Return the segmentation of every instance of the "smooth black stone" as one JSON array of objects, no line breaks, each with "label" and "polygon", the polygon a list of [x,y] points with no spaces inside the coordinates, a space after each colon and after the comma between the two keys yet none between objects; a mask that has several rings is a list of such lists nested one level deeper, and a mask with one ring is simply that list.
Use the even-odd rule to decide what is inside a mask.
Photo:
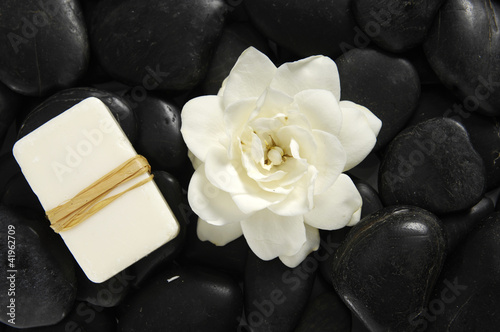
[{"label": "smooth black stone", "polygon": [[12,91],[3,84],[0,83],[0,145],[4,140],[8,131],[16,116],[19,108],[21,104],[21,97],[17,94]]},{"label": "smooth black stone", "polygon": [[455,253],[447,260],[426,311],[419,317],[412,322],[422,331],[428,326],[428,331],[496,331],[500,323],[500,300],[498,296],[500,292],[500,214],[496,212],[482,222],[476,230],[468,236],[465,242],[461,244]]},{"label": "smooth black stone", "polygon": [[471,208],[465,211],[444,216],[441,219],[443,224],[443,228],[446,235],[447,245],[447,252],[451,253],[483,219],[490,215],[494,211],[495,207],[494,202],[488,197],[484,197],[481,201]]},{"label": "smooth black stone", "polygon": [[0,195],[4,196],[3,195],[7,187],[8,183],[12,177],[21,172],[21,169],[10,151],[0,156]]},{"label": "smooth black stone", "polygon": [[216,271],[183,267],[173,267],[160,273],[137,292],[127,298],[120,308],[118,331],[122,332],[157,331],[195,331],[234,332],[239,322],[243,307],[243,297],[239,285],[230,277],[220,272]]},{"label": "smooth black stone", "polygon": [[22,173],[18,173],[9,179],[6,185],[5,191],[1,197],[1,203],[7,206],[20,209],[25,208],[31,209],[41,213],[43,215],[45,211],[44,210],[37,196],[33,192],[30,186]]},{"label": "smooth black stone", "polygon": [[377,211],[383,208],[382,203],[375,189],[370,185],[361,179],[353,178],[352,180],[360,194],[362,198],[361,219],[372,213]]},{"label": "smooth black stone", "polygon": [[377,150],[384,146],[402,130],[416,108],[420,92],[420,83],[418,75],[414,67],[407,60],[383,53],[373,49],[354,49],[341,56],[336,60],[340,76],[341,90],[341,99],[353,101],[366,107],[376,115],[382,122],[382,128],[377,138],[377,142],[374,149]]},{"label": "smooth black stone", "polygon": [[482,159],[474,149],[463,126],[456,121],[446,118],[432,119],[409,128],[402,132],[392,141],[387,150],[380,169],[379,192],[384,205],[407,204],[421,207],[437,214],[444,214],[464,210],[471,207],[479,201],[485,191],[485,173]]},{"label": "smooth black stone", "polygon": [[[0,243],[0,251],[3,257],[0,272],[1,287],[0,300],[1,306],[5,309],[11,298],[15,298],[15,324],[11,324],[7,321],[12,317],[7,316],[7,310],[2,310],[0,314],[0,321],[8,325],[18,328],[25,328],[57,324],[71,311],[76,294],[76,277],[72,257],[60,237],[50,229],[48,221],[40,214],[30,214],[26,211],[12,210],[0,205],[0,232],[3,239]],[[9,225],[13,226],[15,232],[14,236],[15,246],[15,260],[7,261]],[[18,270],[14,273],[15,281],[15,296],[8,296],[8,290],[11,286],[8,277],[12,276],[11,269]],[[15,266],[10,266],[11,262]]]},{"label": "smooth black stone", "polygon": [[189,222],[186,212],[189,208],[186,197],[182,193],[182,189],[178,181],[170,174],[164,171],[153,171],[154,180],[178,221],[180,228],[178,235],[170,241],[135,263],[130,268],[130,272],[133,277],[131,282],[134,287],[140,287],[144,281],[151,277],[154,273],[174,260],[180,253],[184,246],[186,239],[187,226]]},{"label": "smooth black stone", "polygon": [[407,206],[397,206],[383,209],[365,218],[353,227],[346,239],[336,252],[331,274],[334,287],[345,303],[371,331],[412,331],[408,317],[412,314],[421,312],[426,304],[441,270],[446,254],[446,242],[439,219],[431,213],[420,208]]},{"label": "smooth black stone", "polygon": [[250,1],[244,1],[245,7],[252,21],[261,32],[280,46],[293,52],[302,57],[321,54],[335,58],[350,48],[363,46],[368,42],[367,38],[360,37],[361,30],[355,26],[355,21],[352,16],[350,0],[335,1],[319,0],[305,2],[300,0],[285,1],[277,0],[254,0]]},{"label": "smooth black stone", "polygon": [[496,117],[489,117],[476,113],[471,113],[470,116],[464,117],[461,122],[467,130],[471,141],[474,148],[482,158],[483,160],[486,172],[486,190],[492,190],[500,186],[500,118]]},{"label": "smooth black stone", "polygon": [[135,87],[134,93],[138,96],[142,96],[149,90],[188,90],[196,86],[204,77],[208,68],[212,50],[221,34],[228,8],[223,0],[178,1],[174,0],[160,1],[156,0],[138,1],[126,0],[128,1],[101,1],[93,21],[91,35],[91,43],[101,65],[115,79]]},{"label": "smooth black stone", "polygon": [[306,309],[297,328],[293,331],[298,332],[307,332],[311,331],[320,332],[351,332],[351,313],[336,293],[332,291],[323,294],[316,298]]},{"label": "smooth black stone", "polygon": [[0,45],[0,80],[10,88],[19,93],[32,96],[42,96],[59,89],[67,88],[76,84],[78,80],[85,72],[87,68],[89,55],[89,44],[84,20],[79,2],[75,1],[52,0],[48,1],[13,0],[3,0],[0,5],[0,32]]},{"label": "smooth black stone", "polygon": [[187,235],[185,249],[182,253],[182,260],[186,262],[209,267],[229,273],[239,278],[244,274],[249,247],[243,235],[238,238],[223,246],[217,246],[208,241],[201,241],[197,235],[197,222],[192,220],[197,218],[192,211],[186,209],[188,216],[191,220],[187,229]]},{"label": "smooth black stone", "polygon": [[[67,317],[57,324],[49,326],[24,329],[21,331],[34,332],[112,332],[116,331],[116,327],[117,325],[115,317],[110,313],[103,310],[103,308],[89,305],[84,302],[76,302],[74,307]],[[10,328],[5,328],[5,332],[16,332],[20,329]]]},{"label": "smooth black stone", "polygon": [[271,53],[266,39],[248,23],[233,23],[225,27],[221,37],[216,48],[206,76],[201,86],[203,94],[210,95],[214,95],[218,93],[223,81],[229,74],[241,53],[251,46],[266,54]]},{"label": "smooth black stone", "polygon": [[409,127],[434,118],[441,117],[448,117],[457,121],[461,122],[464,113],[460,111],[458,100],[456,98],[448,89],[441,84],[433,84],[431,85],[422,85],[422,89],[417,108],[406,126]]},{"label": "smooth black stone", "polygon": [[409,2],[404,2],[397,0],[353,0],[353,14],[357,22],[362,29],[377,45],[390,52],[403,52],[415,47],[423,42],[441,5],[445,0],[432,1],[422,0],[417,0]]},{"label": "smooth black stone", "polygon": [[133,281],[135,280],[135,276],[131,274],[130,270],[126,269],[102,283],[95,283],[89,280],[81,268],[76,263],[76,273],[78,286],[76,299],[80,301],[84,301],[93,305],[107,308],[116,306],[122,302],[128,293]]},{"label": "smooth black stone", "polygon": [[500,33],[496,25],[499,20],[500,4],[494,1],[466,0],[449,0],[443,4],[424,44],[424,49],[429,62],[433,69],[444,84],[458,95],[464,106],[468,111],[477,111],[487,115],[500,115],[500,70],[500,59],[497,55],[500,51]]},{"label": "smooth black stone", "polygon": [[419,76],[421,84],[423,85],[422,88],[426,85],[433,85],[442,84],[436,74],[431,67],[425,55],[422,45],[401,54],[401,56],[407,59],[415,68]]},{"label": "smooth black stone", "polygon": [[95,97],[101,100],[110,110],[133,145],[137,136],[137,126],[134,113],[126,100],[112,93],[91,88],[73,88],[58,92],[47,99],[30,112],[24,120],[20,128],[18,135],[19,139],[23,137],[53,118],[85,99],[91,97]]},{"label": "smooth black stone", "polygon": [[318,253],[319,257],[324,258],[320,260],[320,271],[322,276],[326,280],[332,285],[331,272],[331,267],[335,258],[335,253],[342,243],[346,238],[352,227],[345,227],[338,230],[328,231],[320,231],[321,240],[321,244]]},{"label": "smooth black stone", "polygon": [[173,170],[181,168],[187,161],[187,148],[180,131],[181,125],[181,118],[179,108],[171,102],[150,94],[144,100],[136,102],[129,96],[129,102],[133,109],[137,119],[138,127],[138,137],[135,146],[139,154],[143,155],[147,158],[153,169],[162,170]]},{"label": "smooth black stone", "polygon": [[244,285],[246,321],[251,331],[278,331],[282,332],[293,331],[300,319],[312,290],[318,263],[311,255],[295,268],[288,268],[277,258],[270,261],[263,261],[252,252],[249,252],[245,272]]}]

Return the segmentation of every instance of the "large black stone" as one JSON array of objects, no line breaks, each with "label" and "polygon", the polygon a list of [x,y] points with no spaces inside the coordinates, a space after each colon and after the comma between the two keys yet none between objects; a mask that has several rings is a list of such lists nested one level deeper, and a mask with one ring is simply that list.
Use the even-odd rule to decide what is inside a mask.
[{"label": "large black stone", "polygon": [[454,120],[447,118],[432,119],[409,128],[402,132],[392,141],[387,150],[380,168],[379,191],[384,205],[407,204],[418,206],[438,214],[450,213],[469,208],[480,200],[485,190],[485,173],[482,159],[474,149],[463,126]]},{"label": "large black stone", "polygon": [[20,139],[48,121],[85,99],[91,97],[95,97],[101,100],[111,111],[130,141],[134,144],[137,134],[137,128],[135,116],[130,106],[124,98],[112,93],[91,88],[74,88],[63,90],[53,95],[40,104],[31,111],[24,120],[19,130],[18,137]]},{"label": "large black stone", "polygon": [[172,267],[160,273],[146,284],[136,293],[128,297],[120,307],[118,331],[122,332],[159,331],[197,331],[232,332],[236,330],[243,307],[243,298],[238,283],[228,276],[219,272],[208,270],[183,267]]},{"label": "large black stone", "polygon": [[438,76],[445,85],[457,94],[467,111],[476,111],[489,115],[500,115],[500,58],[498,54],[500,50],[500,34],[497,23],[499,20],[500,4],[494,1],[468,0],[448,0],[442,6],[429,33],[427,40],[424,44],[424,49],[430,64]]},{"label": "large black stone", "polygon": [[4,85],[0,83],[0,143],[1,145],[6,136],[9,129],[16,116],[21,104],[21,96],[15,93],[8,88]]},{"label": "large black stone", "polygon": [[424,331],[428,325],[428,331],[497,331],[500,323],[500,299],[498,295],[500,291],[500,213],[496,212],[485,220],[481,224],[467,239],[447,261],[437,284],[432,298],[427,308],[413,323],[418,327],[418,331]]},{"label": "large black stone", "polygon": [[[59,236],[51,230],[43,215],[13,210],[0,206],[0,234],[3,239],[0,243],[0,251],[2,255],[0,274],[0,302],[3,309],[0,315],[0,321],[8,325],[18,328],[25,328],[57,324],[71,311],[76,294],[76,278],[72,257]],[[8,315],[13,309],[5,309],[14,302],[14,324],[8,322],[12,317]],[[10,254],[15,257],[8,257],[9,250],[14,250]]]},{"label": "large black stone", "polygon": [[138,127],[138,137],[135,146],[138,152],[147,158],[153,169],[160,170],[173,170],[181,168],[187,161],[187,148],[180,131],[181,125],[180,109],[174,104],[156,96],[150,94],[143,100],[139,102],[135,102],[129,99],[137,119]]},{"label": "large black stone", "polygon": [[212,50],[221,34],[227,9],[223,0],[178,1],[174,0],[161,1],[157,0],[136,1],[130,0],[117,2],[112,0],[101,2],[93,19],[91,38],[92,46],[100,63],[107,72],[116,79],[135,87],[137,95],[143,94],[150,90],[188,90],[197,85],[205,76],[209,63]]},{"label": "large black stone", "polygon": [[356,20],[365,33],[378,45],[388,51],[395,52],[403,52],[415,47],[423,42],[437,12],[444,0],[431,1],[423,0],[406,1],[392,0],[353,0],[353,13]]},{"label": "large black stone", "polygon": [[362,32],[356,27],[351,11],[351,0],[332,1],[326,0],[305,1],[297,0],[288,1],[274,0],[252,0],[243,2],[252,21],[261,32],[279,45],[303,57],[320,54],[332,57],[336,57],[348,49],[358,46],[356,37],[357,31]]},{"label": "large black stone", "polygon": [[85,72],[87,68],[89,55],[89,44],[83,15],[78,1],[54,0],[37,1],[25,0],[5,0],[0,3],[0,80],[13,90],[22,94],[34,96],[42,96],[61,88],[67,88],[76,84],[78,80]]},{"label": "large black stone", "polygon": [[244,286],[246,320],[249,328],[253,331],[277,331],[282,332],[293,331],[298,323],[307,304],[312,288],[318,264],[312,255],[307,258],[296,268],[288,268],[277,258],[270,261],[263,261],[250,251],[245,271]]},{"label": "large black stone", "polygon": [[408,206],[397,206],[383,209],[365,218],[352,228],[346,239],[336,251],[331,273],[333,284],[337,292],[348,306],[371,331],[412,331],[408,316],[421,312],[425,306],[441,270],[445,257],[446,243],[439,219],[434,215],[422,209]]},{"label": "large black stone", "polygon": [[375,150],[379,149],[385,145],[402,130],[416,108],[420,92],[420,83],[418,75],[414,67],[407,60],[372,49],[353,49],[336,59],[340,76],[341,90],[341,100],[350,100],[366,107],[376,115],[382,122],[382,127],[377,139]]}]

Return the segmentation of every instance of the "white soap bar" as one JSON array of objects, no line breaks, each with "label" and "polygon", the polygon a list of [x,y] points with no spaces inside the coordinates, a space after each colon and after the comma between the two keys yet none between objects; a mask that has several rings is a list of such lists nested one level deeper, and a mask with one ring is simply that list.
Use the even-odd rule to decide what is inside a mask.
[{"label": "white soap bar", "polygon": [[[72,198],[82,190],[123,163],[138,154],[136,152],[109,110],[99,99],[91,97],[83,101],[51,120],[18,141],[13,148],[13,153],[33,191],[38,197],[44,209],[48,211]],[[92,216],[73,228],[59,233],[89,279],[96,283],[105,281],[172,239],[178,234],[179,226],[167,203],[153,180],[128,192]],[[149,176],[148,174],[143,174],[110,192],[110,196]]]}]

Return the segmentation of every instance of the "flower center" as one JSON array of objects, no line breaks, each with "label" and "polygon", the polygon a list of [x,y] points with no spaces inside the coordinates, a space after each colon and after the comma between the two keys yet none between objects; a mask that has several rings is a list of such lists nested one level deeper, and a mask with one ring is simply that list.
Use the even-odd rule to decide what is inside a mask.
[{"label": "flower center", "polygon": [[272,148],[268,150],[267,157],[270,164],[276,166],[280,165],[283,161],[284,151],[278,146],[273,146]]}]

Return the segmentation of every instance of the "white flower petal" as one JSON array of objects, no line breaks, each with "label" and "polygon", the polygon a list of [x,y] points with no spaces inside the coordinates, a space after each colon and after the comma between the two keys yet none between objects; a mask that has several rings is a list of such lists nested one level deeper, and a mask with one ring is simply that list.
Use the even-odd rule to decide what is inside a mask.
[{"label": "white flower petal", "polygon": [[234,202],[238,207],[242,211],[248,214],[250,214],[264,209],[271,205],[283,200],[287,196],[281,192],[273,193],[262,190],[257,193],[252,193],[232,194],[232,198]]},{"label": "white flower petal", "polygon": [[220,102],[220,99],[216,96],[202,96],[191,100],[186,103],[182,110],[181,115],[182,120],[181,131],[183,138],[186,143],[189,150],[199,159],[204,162],[209,148],[213,146],[224,146],[228,139],[224,126],[223,113]]},{"label": "white flower petal", "polygon": [[294,102],[297,106],[297,107],[308,119],[312,128],[324,131],[332,134],[338,137],[342,124],[342,113],[340,109],[339,103],[335,96],[329,90],[305,90],[296,94],[294,98]]},{"label": "white flower petal", "polygon": [[310,253],[319,249],[320,239],[319,230],[306,224],[306,237],[307,239],[300,250],[295,255],[289,256],[279,256],[279,259],[287,266],[291,268],[295,268],[296,267],[303,262]]},{"label": "white flower petal", "polygon": [[309,89],[322,89],[331,91],[338,100],[340,100],[340,81],[337,66],[334,61],[327,57],[323,56],[313,56],[291,63],[286,63],[278,68],[272,81],[269,87],[283,92],[290,96],[293,96],[301,91]]},{"label": "white flower petal", "polygon": [[306,231],[302,216],[285,217],[277,215],[268,210],[263,210],[254,214],[241,222],[243,233],[252,251],[260,258],[267,261],[275,258],[279,256],[293,256],[301,249],[306,240]]},{"label": "white flower petal", "polygon": [[226,107],[239,100],[250,98],[258,98],[266,89],[269,85],[276,71],[276,67],[268,57],[253,47],[250,47],[241,54],[231,71],[225,83],[223,93],[222,91],[223,102]]},{"label": "white flower petal", "polygon": [[227,150],[221,147],[212,147],[210,150],[206,158],[205,165],[205,171],[207,179],[216,187],[230,193],[244,193],[252,189],[257,187],[253,182],[245,173],[241,164],[237,165],[238,166],[233,165],[229,159]]},{"label": "white flower petal", "polygon": [[250,116],[255,109],[256,105],[257,99],[246,99],[242,100],[239,100],[233,103],[225,109],[223,114],[225,129],[228,137],[233,141],[239,137],[245,126]]},{"label": "white flower petal", "polygon": [[382,126],[382,121],[376,116],[367,108],[361,105],[355,103],[351,101],[344,100],[339,102],[339,104],[342,110],[343,109],[350,108],[357,109],[363,112],[370,126],[370,127],[376,137],[378,135]]},{"label": "white flower petal", "polygon": [[199,159],[189,150],[188,151],[188,157],[190,160],[194,169],[196,170],[199,166],[203,164],[203,162]]},{"label": "white flower petal", "polygon": [[[275,143],[279,146],[284,150],[286,154],[291,155],[296,158],[302,158],[306,159],[313,158],[317,151],[317,146],[313,134],[307,130],[302,127],[289,125],[281,128],[276,132],[276,137],[278,141]],[[292,142],[295,141],[299,149],[299,156],[293,151],[295,143]]]},{"label": "white flower petal", "polygon": [[338,229],[343,227],[350,223],[354,213],[362,206],[362,199],[358,191],[350,178],[346,174],[341,174],[336,181],[328,190],[321,194],[314,196],[314,208],[309,212],[304,215],[305,222],[311,226],[321,229],[330,230]]},{"label": "white flower petal", "polygon": [[357,224],[360,220],[361,213],[362,209],[362,205],[353,215],[351,219],[347,225],[345,226],[353,226]]},{"label": "white flower petal", "polygon": [[258,108],[252,118],[272,118],[278,114],[282,113],[283,114],[293,101],[293,98],[282,92],[274,89],[268,88],[261,96],[257,102]]},{"label": "white flower petal", "polygon": [[318,172],[315,167],[309,166],[307,174],[301,178],[298,182],[294,184],[294,188],[287,196],[284,200],[276,204],[269,206],[269,210],[281,216],[291,216],[302,215],[311,210],[313,206],[314,186]]},{"label": "white flower petal", "polygon": [[193,212],[206,221],[215,225],[223,225],[235,222],[238,222],[248,217],[248,214],[242,212],[234,202],[228,193],[212,185],[205,176],[205,167],[202,165],[197,168],[190,181],[188,189],[188,200]]},{"label": "white flower petal", "polygon": [[326,132],[318,130],[313,130],[313,134],[317,149],[316,153],[313,158],[308,160],[311,164],[315,166],[319,172],[315,188],[315,195],[320,194],[327,190],[337,179],[344,169],[347,158],[344,148],[338,138]]},{"label": "white flower petal", "polygon": [[376,137],[363,111],[353,108],[341,108],[343,116],[343,122],[339,138],[346,153],[347,160],[344,169],[346,171],[358,165],[372,150],[376,142]]},{"label": "white flower petal", "polygon": [[202,241],[209,241],[214,244],[218,246],[223,246],[232,241],[240,237],[243,233],[241,227],[241,223],[236,222],[229,224],[219,226],[210,224],[199,217],[197,225],[197,232],[198,238]]}]

